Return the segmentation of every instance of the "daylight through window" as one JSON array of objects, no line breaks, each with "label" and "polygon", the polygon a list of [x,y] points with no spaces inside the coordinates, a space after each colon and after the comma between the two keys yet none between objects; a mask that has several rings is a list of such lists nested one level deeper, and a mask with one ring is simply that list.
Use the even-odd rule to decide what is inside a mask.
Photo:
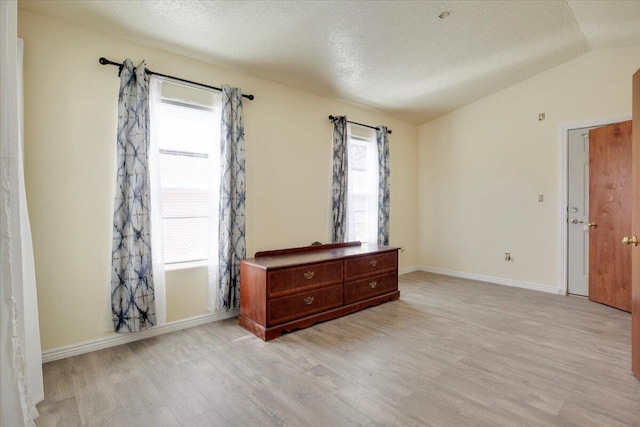
[{"label": "daylight through window", "polygon": [[217,215],[219,178],[219,121],[215,114],[214,108],[162,99],[157,108],[158,112],[159,165],[161,188],[163,239],[165,265],[208,260],[210,251],[211,232],[216,232],[210,225],[210,215]]},{"label": "daylight through window", "polygon": [[373,244],[377,244],[378,198],[378,160],[377,147],[375,139],[349,135],[348,145],[349,165],[348,190],[347,212],[348,236],[348,241],[359,241]]}]

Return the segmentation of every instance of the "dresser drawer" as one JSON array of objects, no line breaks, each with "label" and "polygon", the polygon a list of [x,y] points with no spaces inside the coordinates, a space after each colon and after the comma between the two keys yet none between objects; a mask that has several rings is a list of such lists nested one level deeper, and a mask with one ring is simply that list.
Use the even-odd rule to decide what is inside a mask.
[{"label": "dresser drawer", "polygon": [[354,258],[349,258],[345,260],[345,280],[347,281],[363,277],[368,277],[380,274],[380,273],[397,269],[397,252],[390,252]]},{"label": "dresser drawer", "polygon": [[313,264],[301,267],[291,268],[273,271],[268,274],[268,297],[277,297],[325,286],[334,283],[342,282],[343,276],[342,261]]},{"label": "dresser drawer", "polygon": [[338,284],[329,287],[298,293],[268,301],[268,314],[267,325],[274,325],[337,307],[343,305],[342,290],[342,284]]},{"label": "dresser drawer", "polygon": [[388,274],[349,282],[345,284],[344,294],[345,304],[348,304],[397,290],[398,282],[396,272]]}]

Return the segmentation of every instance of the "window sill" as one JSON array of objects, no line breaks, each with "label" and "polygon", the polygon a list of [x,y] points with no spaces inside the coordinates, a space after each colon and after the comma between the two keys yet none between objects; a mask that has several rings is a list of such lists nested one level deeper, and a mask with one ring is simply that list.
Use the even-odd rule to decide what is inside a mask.
[{"label": "window sill", "polygon": [[166,264],[165,267],[165,271],[172,271],[192,269],[206,267],[208,267],[209,261],[205,259],[204,261],[182,262],[184,263]]}]

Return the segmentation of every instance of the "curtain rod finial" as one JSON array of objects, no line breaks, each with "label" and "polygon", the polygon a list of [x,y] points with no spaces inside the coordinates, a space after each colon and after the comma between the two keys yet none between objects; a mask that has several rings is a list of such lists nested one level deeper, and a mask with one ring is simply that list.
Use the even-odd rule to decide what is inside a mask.
[{"label": "curtain rod finial", "polygon": [[254,95],[251,94],[246,96],[249,100],[254,100],[255,96],[254,98]]},{"label": "curtain rod finial", "polygon": [[105,65],[109,64],[110,61],[105,58],[106,57],[102,57],[100,58],[99,59],[99,63],[103,65]]}]

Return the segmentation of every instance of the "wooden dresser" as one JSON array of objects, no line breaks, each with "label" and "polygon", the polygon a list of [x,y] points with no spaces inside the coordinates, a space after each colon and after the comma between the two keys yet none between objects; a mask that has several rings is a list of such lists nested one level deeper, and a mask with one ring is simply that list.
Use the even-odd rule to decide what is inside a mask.
[{"label": "wooden dresser", "polygon": [[336,318],[371,306],[398,299],[400,295],[398,288],[398,248],[372,245],[361,245],[358,241],[339,244],[321,245],[256,253],[255,258],[241,260],[241,293],[239,324],[265,341],[279,337],[284,332],[307,327],[317,322]]}]

